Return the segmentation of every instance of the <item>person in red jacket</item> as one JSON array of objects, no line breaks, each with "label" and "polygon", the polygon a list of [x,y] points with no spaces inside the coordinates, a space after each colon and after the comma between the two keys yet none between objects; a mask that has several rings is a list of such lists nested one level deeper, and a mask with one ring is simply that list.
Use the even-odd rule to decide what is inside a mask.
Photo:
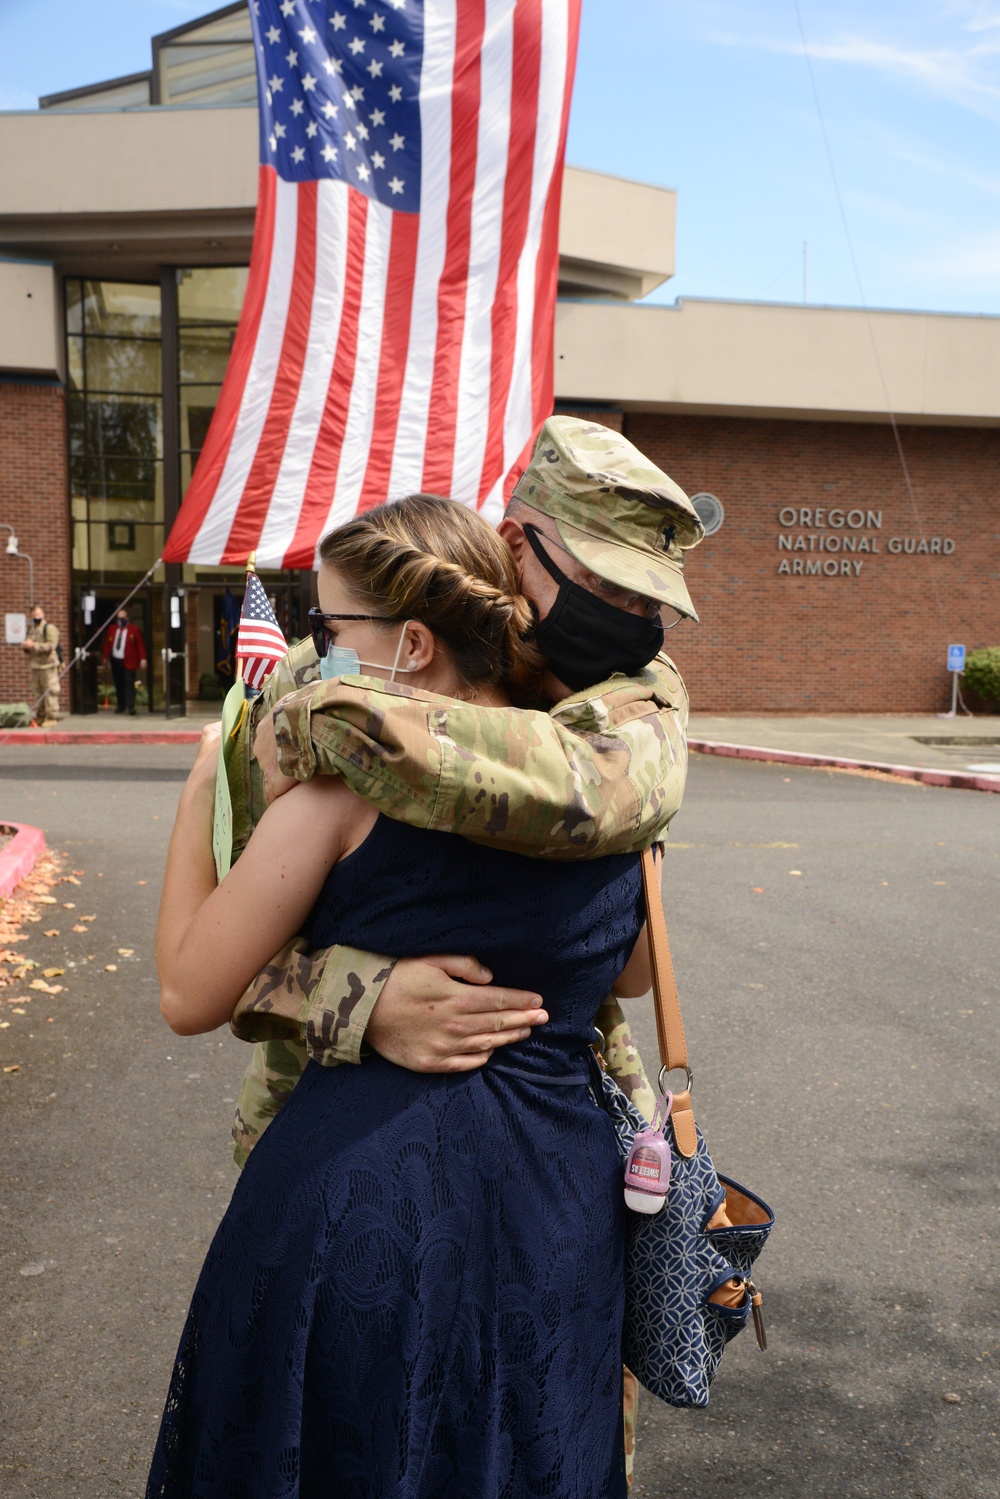
[{"label": "person in red jacket", "polygon": [[127,609],[120,608],[106,633],[103,650],[103,660],[110,665],[115,687],[117,703],[116,712],[122,714],[127,710],[131,716],[135,716],[135,678],[137,669],[145,670],[147,665],[146,648],[140,628],[130,622]]}]

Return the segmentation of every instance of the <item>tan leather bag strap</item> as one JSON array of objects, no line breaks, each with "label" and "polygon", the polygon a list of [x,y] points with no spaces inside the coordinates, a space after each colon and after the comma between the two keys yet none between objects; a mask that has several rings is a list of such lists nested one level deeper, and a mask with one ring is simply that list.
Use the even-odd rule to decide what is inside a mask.
[{"label": "tan leather bag strap", "polygon": [[[668,1070],[685,1069],[690,1077],[687,1049],[677,986],[672,962],[653,852],[649,849],[642,854],[641,863],[646,909],[654,1004],[660,1061]],[[697,1141],[689,1088],[675,1094],[671,1114],[676,1145],[681,1154],[689,1158],[696,1152]]]}]

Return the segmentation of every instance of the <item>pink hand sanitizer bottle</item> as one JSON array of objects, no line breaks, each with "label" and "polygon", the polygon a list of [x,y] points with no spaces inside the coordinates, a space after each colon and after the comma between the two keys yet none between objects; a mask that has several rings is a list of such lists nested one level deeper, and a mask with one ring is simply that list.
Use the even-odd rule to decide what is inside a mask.
[{"label": "pink hand sanitizer bottle", "polygon": [[626,1205],[634,1211],[650,1215],[659,1212],[664,1206],[671,1173],[671,1150],[663,1130],[672,1107],[673,1095],[668,1091],[659,1097],[652,1124],[636,1133],[627,1159],[624,1176],[624,1193]]}]

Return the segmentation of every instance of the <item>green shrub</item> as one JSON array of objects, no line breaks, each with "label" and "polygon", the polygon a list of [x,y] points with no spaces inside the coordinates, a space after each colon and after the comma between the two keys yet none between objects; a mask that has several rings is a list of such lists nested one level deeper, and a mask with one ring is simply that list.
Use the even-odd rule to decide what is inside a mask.
[{"label": "green shrub", "polygon": [[967,655],[963,683],[989,708],[1000,712],[1000,647],[991,647],[972,651]]},{"label": "green shrub", "polygon": [[0,729],[6,729],[28,727],[31,722],[31,713],[29,705],[23,701],[18,703],[0,704]]},{"label": "green shrub", "polygon": [[198,699],[202,701],[220,701],[225,698],[228,688],[215,674],[205,673],[199,677]]}]

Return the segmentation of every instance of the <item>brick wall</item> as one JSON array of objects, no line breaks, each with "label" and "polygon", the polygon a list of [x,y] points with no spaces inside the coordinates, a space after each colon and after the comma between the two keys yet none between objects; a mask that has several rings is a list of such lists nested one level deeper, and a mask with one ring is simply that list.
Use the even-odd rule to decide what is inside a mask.
[{"label": "brick wall", "polygon": [[726,507],[723,527],[689,554],[685,575],[702,624],[682,624],[668,641],[697,711],[745,713],[937,712],[951,705],[945,650],[950,641],[974,647],[1000,644],[1000,432],[991,429],[902,427],[901,436],[928,551],[919,551],[921,528],[909,499],[891,430],[879,425],[629,414],[625,424],[628,437],[689,492],[711,491]]},{"label": "brick wall", "polygon": [[[13,526],[22,550],[34,559],[35,600],[44,604],[48,618],[58,627],[65,652],[69,643],[70,577],[70,551],[67,488],[64,392],[60,386],[0,379],[0,522]],[[28,564],[5,555],[8,532],[0,531],[0,613],[28,611]],[[20,647],[6,645],[0,634],[0,701],[22,701],[29,697],[29,665]],[[69,708],[68,677],[64,679],[62,707]]]}]

